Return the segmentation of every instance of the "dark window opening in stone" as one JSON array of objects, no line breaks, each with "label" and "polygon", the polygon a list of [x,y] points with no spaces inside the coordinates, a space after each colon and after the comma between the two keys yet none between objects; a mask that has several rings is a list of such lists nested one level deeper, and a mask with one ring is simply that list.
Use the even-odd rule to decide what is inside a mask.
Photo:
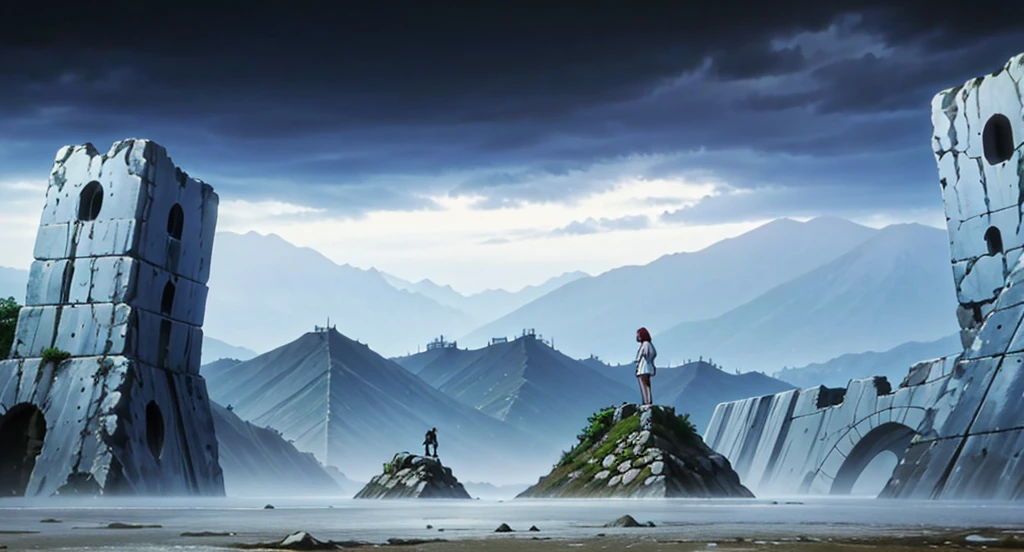
[{"label": "dark window opening in stone", "polygon": [[170,316],[172,312],[176,289],[174,284],[171,282],[167,282],[163,291],[161,305],[161,315]]},{"label": "dark window opening in stone", "polygon": [[158,367],[166,369],[169,365],[171,334],[171,322],[168,320],[162,320],[160,324],[158,352]]},{"label": "dark window opening in stone", "polygon": [[24,496],[38,457],[42,450],[46,429],[45,419],[39,408],[32,404],[22,403],[12,407],[0,422],[0,497]]},{"label": "dark window opening in stone", "polygon": [[74,277],[74,260],[69,260],[64,269],[62,276],[62,282],[60,299],[61,303],[66,303],[70,302],[70,295]]},{"label": "dark window opening in stone", "polygon": [[165,428],[162,413],[155,401],[150,401],[146,408],[146,438],[148,447],[154,458],[160,459],[165,438]]},{"label": "dark window opening in stone", "polygon": [[1003,253],[1003,243],[1000,230],[996,227],[992,226],[986,231],[984,238],[987,244],[989,256]]},{"label": "dark window opening in stone", "polygon": [[994,165],[1007,161],[1012,157],[1015,146],[1011,122],[1007,117],[1001,114],[994,114],[987,122],[983,131],[983,148],[985,157],[989,164]]},{"label": "dark window opening in stone", "polygon": [[183,231],[184,219],[184,215],[183,210],[180,205],[176,203],[171,209],[169,214],[167,226],[167,231],[170,236],[175,239],[181,239]]},{"label": "dark window opening in stone", "polygon": [[101,211],[103,200],[103,187],[98,181],[91,181],[83,189],[80,195],[79,201],[78,218],[81,221],[91,221],[96,219]]}]

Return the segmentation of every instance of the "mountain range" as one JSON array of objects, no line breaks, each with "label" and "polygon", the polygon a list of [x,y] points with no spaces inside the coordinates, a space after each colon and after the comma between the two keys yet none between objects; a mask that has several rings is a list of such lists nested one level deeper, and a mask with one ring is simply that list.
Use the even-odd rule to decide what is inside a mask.
[{"label": "mountain range", "polygon": [[723,240],[697,252],[666,255],[646,265],[621,267],[596,276],[571,282],[495,321],[460,337],[459,342],[473,347],[483,345],[490,337],[513,334],[524,328],[534,328],[545,335],[556,338],[560,349],[576,358],[594,354],[621,362],[629,360],[636,329],[644,325],[655,335],[682,322],[704,320],[719,316],[752,300],[775,287],[834,260],[875,235],[878,231],[842,219],[820,218],[803,223],[787,219],[779,219],[734,238]]},{"label": "mountain range", "polygon": [[610,405],[616,405],[634,398],[632,390],[587,366],[561,353],[534,336],[526,335],[505,343],[497,343],[477,350],[464,350],[451,347],[434,349],[394,360],[440,391],[464,404],[528,432],[555,442],[570,444],[588,415]]},{"label": "mountain range", "polygon": [[[572,272],[515,293],[493,291],[467,296],[428,280],[412,283],[376,270],[340,265],[313,250],[292,245],[276,235],[218,233],[216,240],[206,321],[204,363],[222,357],[248,359],[330,320],[344,333],[390,357],[416,352],[437,335],[457,337],[461,346],[482,347],[493,337],[518,335],[525,328],[534,328],[556,342],[559,350],[578,359],[595,353],[615,364],[630,360],[634,351],[633,332],[641,325],[652,330],[664,364],[681,364],[685,359],[712,358],[732,371],[760,370],[771,373],[785,367],[822,363],[844,354],[886,350],[911,341],[930,342],[956,331],[955,307],[946,231],[917,225],[896,225],[877,230],[840,219],[822,218],[803,222],[781,219],[695,252],[666,255],[647,265],[622,267],[592,277]],[[23,297],[27,270],[0,269],[0,293]],[[489,315],[498,319],[480,322]]]},{"label": "mountain range", "polygon": [[926,341],[950,334],[958,329],[955,315],[957,303],[950,265],[947,233],[942,230],[915,224],[889,226],[876,232],[872,237],[835,259],[798,277],[777,286],[753,300],[712,319],[682,323],[654,336],[662,354],[674,357],[693,351],[715,359],[725,366],[748,370],[775,371],[781,367],[825,361],[845,353],[888,349],[909,341]]},{"label": "mountain range", "polygon": [[341,495],[358,490],[351,488],[355,485],[339,474],[339,481],[326,471],[312,455],[300,452],[273,430],[256,426],[241,419],[229,410],[215,402],[211,402],[211,409],[218,441],[218,456],[223,472],[226,495],[233,496]]},{"label": "mountain range", "polygon": [[385,280],[398,289],[414,292],[429,298],[440,304],[456,309],[469,315],[480,325],[499,318],[534,300],[543,296],[568,283],[591,276],[581,271],[573,271],[554,277],[539,285],[527,286],[516,292],[499,289],[492,289],[468,295],[461,294],[448,285],[439,285],[427,279],[414,283],[380,272]]},{"label": "mountain range", "polygon": [[[672,367],[660,367],[652,379],[652,396],[657,404],[672,406],[681,414],[686,413],[701,433],[705,430],[716,407],[720,403],[782,392],[795,388],[789,383],[759,372],[729,373],[703,359]],[[634,364],[610,366],[594,358],[589,358],[582,361],[593,369],[609,376],[630,389],[631,395],[639,396],[638,384],[634,372]]]},{"label": "mountain range", "polygon": [[[334,466],[356,480],[366,480],[379,472],[381,464],[398,451],[419,451],[426,430],[437,426],[442,459],[462,477],[499,483],[518,483],[515,475],[523,471],[541,473],[557,460],[557,446],[536,434],[532,435],[456,401],[363,344],[350,339],[333,329],[306,333],[296,340],[241,364],[229,360],[202,367],[211,399],[230,407],[239,417],[254,424],[274,428],[301,451],[313,453],[325,466]],[[530,457],[521,457],[520,451],[531,451]]]},{"label": "mountain range", "polygon": [[807,388],[819,385],[825,385],[831,387],[846,387],[850,379],[860,379],[875,376],[885,376],[895,388],[906,376],[910,367],[921,361],[957,354],[963,350],[959,334],[952,334],[941,339],[927,342],[909,342],[885,351],[844,354],[822,363],[813,363],[805,366],[793,368],[785,368],[775,373],[774,377],[801,388]]},{"label": "mountain range", "polygon": [[259,354],[244,347],[240,347],[229,344],[210,336],[204,335],[203,339],[202,358],[202,364],[208,364],[220,359],[233,359],[242,361],[251,359]]}]

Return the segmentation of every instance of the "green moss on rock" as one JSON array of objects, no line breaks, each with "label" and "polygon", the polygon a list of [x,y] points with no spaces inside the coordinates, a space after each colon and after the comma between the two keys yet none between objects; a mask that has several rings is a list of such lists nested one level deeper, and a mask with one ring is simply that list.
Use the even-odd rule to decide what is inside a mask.
[{"label": "green moss on rock", "polygon": [[623,405],[616,408],[603,409],[590,416],[574,447],[563,455],[559,463],[535,485],[520,494],[520,498],[625,497],[753,497],[741,483],[726,459],[707,447],[686,415],[677,416],[672,407]]}]

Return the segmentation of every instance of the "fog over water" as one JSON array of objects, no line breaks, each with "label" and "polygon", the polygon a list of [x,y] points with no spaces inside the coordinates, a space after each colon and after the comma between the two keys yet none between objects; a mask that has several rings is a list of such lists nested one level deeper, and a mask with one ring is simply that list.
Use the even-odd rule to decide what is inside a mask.
[{"label": "fog over water", "polygon": [[[620,534],[710,542],[739,537],[759,539],[870,537],[925,534],[944,529],[989,527],[1024,532],[1024,503],[891,501],[866,498],[800,498],[713,500],[666,499],[662,500],[521,500],[499,501],[412,500],[366,501],[343,498],[206,499],[190,498],[173,499],[31,500],[0,499],[0,544],[15,550],[34,548],[77,550],[217,550],[235,543],[252,543],[279,540],[290,533],[304,529],[321,540],[357,540],[384,543],[390,538],[456,539],[553,537],[569,539]],[[641,522],[654,521],[656,528],[610,529],[602,525],[628,513]],[[181,532],[233,532],[234,536],[182,537]],[[108,523],[161,525],[157,528],[107,529]],[[520,534],[494,535],[493,529],[506,522]],[[540,533],[526,532],[532,524],[541,529]],[[39,523],[46,518],[58,519],[61,523]],[[268,502],[276,507],[271,510],[263,509]],[[13,534],[24,530],[39,533]]]}]

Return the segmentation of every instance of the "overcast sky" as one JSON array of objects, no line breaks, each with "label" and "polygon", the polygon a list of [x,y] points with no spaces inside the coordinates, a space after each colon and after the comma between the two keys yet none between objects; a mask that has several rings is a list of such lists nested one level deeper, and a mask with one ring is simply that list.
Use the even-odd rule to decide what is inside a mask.
[{"label": "overcast sky", "polygon": [[0,22],[0,265],[27,268],[50,164],[61,145],[91,142],[104,152],[118,138],[145,137],[164,145],[181,168],[214,185],[221,198],[220,230],[277,233],[295,244],[314,247],[340,263],[379,268],[414,281],[426,277],[467,292],[489,287],[517,288],[575,268],[594,273],[619,265],[648,262],[665,253],[696,249],[774,218],[837,215],[876,225],[902,220],[942,225],[941,201],[930,143],[930,98],[939,91],[992,71],[1024,49],[1024,29],[1013,2],[974,2],[947,9],[939,2],[707,2],[516,2],[376,2],[298,3],[195,10],[170,2],[82,3],[46,13],[47,2],[24,3]]}]

